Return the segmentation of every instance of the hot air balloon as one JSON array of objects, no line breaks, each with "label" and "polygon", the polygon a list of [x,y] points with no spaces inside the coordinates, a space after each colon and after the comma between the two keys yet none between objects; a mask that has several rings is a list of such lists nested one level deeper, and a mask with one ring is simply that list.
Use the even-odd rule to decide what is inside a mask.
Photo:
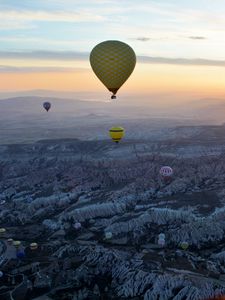
[{"label": "hot air balloon", "polygon": [[181,242],[180,245],[180,246],[183,250],[187,250],[189,246],[189,243],[184,241],[185,242]]},{"label": "hot air balloon", "polygon": [[44,102],[43,105],[44,109],[48,112],[51,107],[51,103],[49,102]]},{"label": "hot air balloon", "polygon": [[171,167],[167,166],[163,166],[162,168],[161,166],[160,173],[163,177],[171,177],[173,174],[173,169]]},{"label": "hot air balloon", "polygon": [[112,236],[112,232],[105,232],[105,239],[109,240],[110,239],[111,239],[113,235]]},{"label": "hot air balloon", "polygon": [[159,172],[162,177],[163,181],[166,183],[170,183],[172,179],[173,171],[174,170],[170,167],[168,166],[165,166],[161,167],[161,168]]},{"label": "hot air balloon", "polygon": [[23,259],[25,256],[25,252],[22,250],[18,250],[20,251],[17,251],[16,255],[18,259]]},{"label": "hot air balloon", "polygon": [[119,143],[119,142],[123,137],[125,132],[124,128],[120,127],[113,127],[109,130],[109,134],[113,141],[117,143]]},{"label": "hot air balloon", "polygon": [[21,244],[21,242],[19,241],[15,241],[14,240],[13,245],[15,248],[19,248]]},{"label": "hot air balloon", "polygon": [[38,244],[36,243],[31,243],[30,245],[30,249],[33,250],[37,250],[38,248]]},{"label": "hot air balloon", "polygon": [[113,95],[112,94],[111,99],[116,99],[116,94],[119,89],[125,82],[129,77],[133,71],[135,67],[136,63],[136,56],[134,50],[130,46],[125,43],[119,41],[113,40],[109,40],[101,43],[94,47],[90,55],[90,63],[93,70],[95,74],[99,79]]},{"label": "hot air balloon", "polygon": [[158,236],[159,239],[165,239],[165,234],[164,233],[160,233]]},{"label": "hot air balloon", "polygon": [[160,233],[158,236],[158,245],[162,246],[163,248],[165,245],[165,234],[164,233]]},{"label": "hot air balloon", "polygon": [[11,238],[10,237],[7,241],[8,245],[12,245],[13,243],[13,239]]},{"label": "hot air balloon", "polygon": [[82,227],[80,222],[76,222],[74,225],[74,228],[77,230],[81,229],[81,227]]},{"label": "hot air balloon", "polygon": [[0,236],[4,236],[6,232],[6,229],[4,228],[0,228]]}]

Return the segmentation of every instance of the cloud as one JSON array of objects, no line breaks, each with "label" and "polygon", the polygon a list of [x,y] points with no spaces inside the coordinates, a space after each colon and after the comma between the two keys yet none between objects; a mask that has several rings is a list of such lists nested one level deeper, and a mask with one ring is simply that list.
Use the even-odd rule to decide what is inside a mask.
[{"label": "cloud", "polygon": [[86,12],[79,12],[53,11],[54,12],[39,10],[40,11],[24,10],[20,11],[16,10],[8,10],[6,11],[0,11],[0,18],[2,21],[6,19],[9,20],[19,20],[32,22],[35,21],[61,22],[71,22],[69,23],[84,22],[103,21],[104,17],[100,15],[90,13]]},{"label": "cloud", "polygon": [[150,38],[146,37],[138,37],[136,38],[135,39],[135,40],[145,42],[151,40]]},{"label": "cloud", "polygon": [[60,67],[47,67],[43,66],[39,67],[22,67],[10,66],[0,65],[0,73],[49,73],[74,72],[85,72],[90,70],[86,68],[78,68]]},{"label": "cloud", "polygon": [[0,51],[0,59],[21,59],[25,60],[28,59],[49,60],[60,60],[64,61],[79,60],[87,60],[89,56],[90,55],[86,52],[66,51],[43,51],[39,50],[41,51],[21,51],[15,52],[17,51],[8,52],[4,51]]},{"label": "cloud", "polygon": [[[0,59],[4,60],[5,59],[9,59],[13,62],[13,59],[26,61],[27,60],[35,60],[52,61],[50,60],[59,61],[82,61],[87,62],[89,58],[89,52],[67,51],[39,51],[33,51],[27,52],[29,51],[12,52],[0,51]],[[184,65],[207,66],[225,67],[225,60],[216,60],[196,58],[197,59],[179,58],[156,57],[144,56],[138,56],[137,58],[139,63],[154,64]],[[26,67],[22,68],[13,67],[17,71],[27,70],[28,71],[33,69],[37,71],[39,70],[44,71],[44,70],[49,71],[77,71],[81,70],[76,68],[75,69],[71,68],[55,67],[40,67],[38,70],[38,67]],[[5,66],[0,66],[0,68],[5,68]],[[11,67],[7,67],[9,71]],[[83,67],[82,70],[86,70]]]},{"label": "cloud", "polygon": [[198,66],[208,66],[225,67],[225,60],[218,60],[202,59],[198,58],[194,59],[180,58],[172,58],[156,57],[142,56],[138,56],[138,60],[140,63],[159,64],[181,65],[191,66],[189,65]]},{"label": "cloud", "polygon": [[194,40],[204,40],[208,38],[201,36],[200,36],[190,36],[187,38]]},{"label": "cloud", "polygon": [[59,22],[68,23],[89,22],[103,22],[106,18],[101,15],[84,11],[49,11],[39,10],[35,11],[31,10],[0,10],[0,18],[1,20],[0,29],[23,29],[29,27],[31,23],[40,22]]}]

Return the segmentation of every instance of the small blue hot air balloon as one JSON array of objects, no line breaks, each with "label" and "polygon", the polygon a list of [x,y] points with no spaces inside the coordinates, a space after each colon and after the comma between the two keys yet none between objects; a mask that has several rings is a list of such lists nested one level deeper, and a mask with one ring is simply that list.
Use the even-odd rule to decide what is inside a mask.
[{"label": "small blue hot air balloon", "polygon": [[16,255],[18,259],[22,259],[25,258],[25,252],[23,250],[19,250],[19,252],[18,250]]},{"label": "small blue hot air balloon", "polygon": [[49,102],[44,102],[43,105],[44,109],[48,112],[51,107],[51,103]]}]

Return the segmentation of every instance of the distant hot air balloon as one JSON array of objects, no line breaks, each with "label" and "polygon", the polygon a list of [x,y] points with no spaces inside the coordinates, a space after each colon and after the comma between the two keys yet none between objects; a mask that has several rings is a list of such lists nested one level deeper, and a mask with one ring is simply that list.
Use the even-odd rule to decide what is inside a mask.
[{"label": "distant hot air balloon", "polygon": [[158,236],[159,239],[165,239],[165,234],[164,233],[160,233]]},{"label": "distant hot air balloon", "polygon": [[30,245],[30,249],[33,250],[37,250],[38,248],[38,244],[36,243],[31,243]]},{"label": "distant hot air balloon", "polygon": [[18,259],[23,259],[25,256],[25,252],[22,250],[18,250],[20,251],[17,251],[16,255]]},{"label": "distant hot air balloon", "polygon": [[105,232],[105,239],[109,240],[110,239],[111,239],[113,235],[112,236],[112,232]]},{"label": "distant hot air balloon", "polygon": [[165,234],[164,233],[160,233],[158,236],[158,245],[162,246],[163,248],[165,245]]},{"label": "distant hot air balloon", "polygon": [[82,227],[80,222],[76,222],[74,225],[74,228],[77,230],[81,229],[81,227]]},{"label": "distant hot air balloon", "polygon": [[15,248],[19,248],[21,244],[21,242],[19,241],[13,241],[13,245]]},{"label": "distant hot air balloon", "polygon": [[112,139],[114,142],[119,143],[121,139],[122,139],[125,133],[125,132],[124,128],[120,127],[113,127],[109,130],[109,134]]},{"label": "distant hot air balloon", "polygon": [[174,170],[170,167],[168,166],[165,166],[161,167],[161,168],[159,172],[162,177],[163,181],[166,183],[170,183],[172,179],[173,171]]},{"label": "distant hot air balloon", "polygon": [[0,228],[0,236],[4,236],[6,232],[6,229],[4,228]]},{"label": "distant hot air balloon", "polygon": [[173,174],[173,169],[171,167],[167,166],[163,166],[162,168],[161,166],[160,173],[163,177],[171,177]]},{"label": "distant hot air balloon", "polygon": [[183,250],[187,250],[189,246],[189,243],[184,241],[185,242],[181,242],[180,245],[180,246]]},{"label": "distant hot air balloon", "polygon": [[44,102],[43,105],[44,109],[48,112],[51,107],[51,103],[49,102]]},{"label": "distant hot air balloon", "polygon": [[11,245],[13,244],[13,239],[11,238],[10,237],[7,241],[8,244]]},{"label": "distant hot air balloon", "polygon": [[116,99],[116,94],[119,89],[125,82],[129,77],[133,71],[135,67],[136,63],[136,57],[135,53],[131,47],[125,43],[119,41],[113,40],[109,40],[101,43],[94,47],[90,55],[90,63],[93,70],[96,75],[99,79],[107,88],[107,89],[113,93],[110,99]]}]

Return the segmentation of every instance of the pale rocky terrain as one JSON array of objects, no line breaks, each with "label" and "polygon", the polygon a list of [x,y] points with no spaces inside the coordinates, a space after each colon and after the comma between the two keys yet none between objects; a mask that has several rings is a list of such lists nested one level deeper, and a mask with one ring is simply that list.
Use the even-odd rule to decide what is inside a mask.
[{"label": "pale rocky terrain", "polygon": [[[1,235],[0,248],[0,271],[4,273],[0,280],[0,299],[21,300],[32,299],[47,300],[58,299],[106,299],[183,300],[208,299],[213,296],[225,294],[225,126],[192,118],[159,117],[150,110],[133,108],[127,109],[127,105],[103,104],[69,100],[51,99],[54,104],[53,108],[49,113],[43,112],[41,105],[44,99],[39,97],[16,98],[0,101],[0,227],[5,228],[7,233]],[[126,135],[119,145],[114,144],[108,136],[108,129],[114,125],[122,125],[126,130]],[[170,165],[175,170],[171,181],[165,182],[158,172],[162,165]],[[22,242],[18,250],[7,242],[8,237]],[[158,246],[158,236],[161,232],[165,234],[165,246]],[[38,249],[32,252],[28,246],[33,242],[38,242]],[[186,251],[181,248],[181,242],[187,242],[189,246]],[[26,257],[17,258],[21,250]]]},{"label": "pale rocky terrain", "polygon": [[[0,291],[2,300],[8,299],[10,292],[12,299],[74,299],[204,299],[225,293],[225,138],[224,126],[179,126],[165,129],[159,136],[152,129],[152,139],[125,139],[118,145],[112,143],[109,138],[97,141],[72,139],[59,139],[45,140],[32,143],[0,145],[0,180],[1,201],[0,210],[0,226],[6,228],[6,234],[2,236],[1,261],[1,270],[4,274]],[[9,237],[21,241],[25,254],[25,258],[18,260],[16,256],[16,250],[5,242]],[[169,165],[175,170],[171,182],[165,183],[159,175],[159,170],[162,165]],[[157,237],[162,231],[166,237],[165,247],[158,246]],[[37,251],[30,251],[29,244],[35,241],[39,246]],[[189,242],[189,248],[185,251],[179,246],[182,241]],[[79,221],[81,229],[75,228]]]}]

